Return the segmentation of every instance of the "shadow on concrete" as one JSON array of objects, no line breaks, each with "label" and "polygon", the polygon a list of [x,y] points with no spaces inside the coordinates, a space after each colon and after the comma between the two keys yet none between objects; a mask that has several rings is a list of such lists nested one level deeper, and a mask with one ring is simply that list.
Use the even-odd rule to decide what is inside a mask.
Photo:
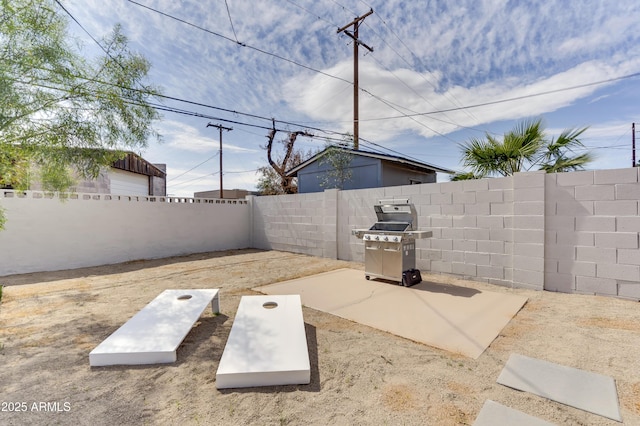
[{"label": "shadow on concrete", "polygon": [[[448,294],[457,297],[472,297],[477,294],[481,293],[481,291],[476,289],[451,285],[438,283],[427,281],[423,281],[407,288],[434,293]],[[371,278],[373,280],[389,284],[389,285],[402,286],[400,283],[389,280],[377,278]]]}]

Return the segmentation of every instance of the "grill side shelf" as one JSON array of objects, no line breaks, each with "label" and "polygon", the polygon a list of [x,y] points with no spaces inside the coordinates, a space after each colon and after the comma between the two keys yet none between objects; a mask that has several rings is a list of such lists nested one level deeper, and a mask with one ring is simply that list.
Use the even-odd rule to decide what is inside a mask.
[{"label": "grill side shelf", "polygon": [[420,239],[423,238],[429,238],[433,236],[433,232],[424,230],[422,231],[408,231],[404,233],[404,235],[410,238]]}]

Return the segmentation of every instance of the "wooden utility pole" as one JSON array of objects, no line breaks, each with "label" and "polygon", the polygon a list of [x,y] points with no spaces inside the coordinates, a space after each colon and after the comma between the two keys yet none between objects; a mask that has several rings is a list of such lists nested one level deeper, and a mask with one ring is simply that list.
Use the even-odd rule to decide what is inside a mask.
[{"label": "wooden utility pole", "polygon": [[[373,48],[370,47],[358,40],[358,30],[361,23],[365,18],[373,13],[373,9],[360,17],[356,17],[353,21],[337,30],[337,34],[343,32],[354,40],[354,73],[353,114],[353,127],[354,149],[359,150],[359,101],[358,96],[359,92],[358,63],[358,46],[361,45],[371,52],[373,52]],[[353,25],[353,33],[346,30],[349,26]]]},{"label": "wooden utility pole", "polygon": [[219,198],[222,199],[224,198],[223,193],[223,171],[222,148],[222,131],[225,130],[230,131],[234,129],[228,128],[223,126],[219,124],[215,125],[208,122],[207,127],[214,127],[219,129],[219,158],[220,168],[219,172],[220,182],[220,191]]}]

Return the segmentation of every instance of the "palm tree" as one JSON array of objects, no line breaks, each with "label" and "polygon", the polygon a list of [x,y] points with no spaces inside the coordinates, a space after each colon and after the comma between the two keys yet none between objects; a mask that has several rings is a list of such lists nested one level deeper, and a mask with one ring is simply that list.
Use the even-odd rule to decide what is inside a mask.
[{"label": "palm tree", "polygon": [[541,158],[541,163],[540,170],[544,170],[550,173],[573,171],[583,169],[585,165],[593,160],[593,156],[590,152],[577,155],[571,157],[567,156],[567,152],[573,153],[573,149],[584,147],[578,138],[587,128],[581,129],[571,129],[563,131],[559,137],[546,145],[546,149]]},{"label": "palm tree", "polygon": [[472,172],[460,173],[454,176],[452,180],[474,179],[491,176],[509,176],[515,173],[529,170],[537,166],[542,170],[549,172],[563,172],[581,169],[594,158],[588,153],[571,156],[573,149],[584,147],[578,138],[587,128],[565,130],[556,140],[547,141],[541,119],[520,122],[515,128],[504,135],[502,141],[487,133],[484,139],[474,138],[461,146],[464,166],[470,168]]}]

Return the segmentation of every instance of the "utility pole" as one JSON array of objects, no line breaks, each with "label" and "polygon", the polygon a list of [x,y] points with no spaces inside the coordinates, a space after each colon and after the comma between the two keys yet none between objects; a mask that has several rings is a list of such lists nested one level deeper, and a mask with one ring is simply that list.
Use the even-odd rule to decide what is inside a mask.
[{"label": "utility pole", "polygon": [[635,123],[636,122],[632,123],[632,167],[636,167],[636,157],[635,138],[636,133],[635,130]]},{"label": "utility pole", "polygon": [[222,199],[224,198],[223,193],[223,171],[222,148],[222,130],[230,131],[234,129],[226,127],[219,124],[215,125],[208,122],[207,127],[214,127],[219,129],[219,158],[220,168],[219,172],[220,178],[220,191],[219,198]]},{"label": "utility pole", "polygon": [[[358,63],[358,46],[361,45],[372,53],[374,49],[361,42],[358,38],[358,30],[360,25],[365,18],[373,13],[373,9],[370,9],[370,11],[363,15],[355,18],[352,22],[338,29],[337,33],[343,32],[354,40],[354,90],[353,99],[354,103],[353,110],[353,127],[354,147],[355,151],[359,149],[359,101],[358,96],[359,92]],[[353,25],[353,33],[346,30],[349,26]]]}]

